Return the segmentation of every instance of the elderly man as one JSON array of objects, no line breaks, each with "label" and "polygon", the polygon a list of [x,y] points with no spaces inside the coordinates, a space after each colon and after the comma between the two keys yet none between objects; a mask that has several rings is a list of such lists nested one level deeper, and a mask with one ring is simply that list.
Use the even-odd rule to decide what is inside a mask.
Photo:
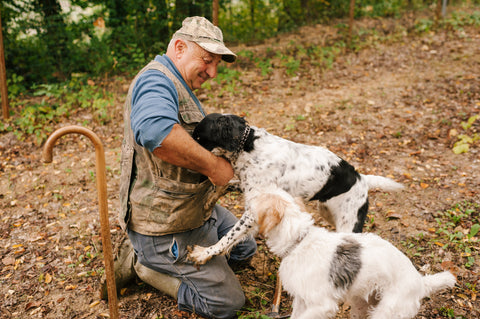
[{"label": "elderly man", "polygon": [[237,56],[225,46],[221,30],[203,17],[189,17],[184,20],[182,26],[172,37],[165,55],[158,56],[140,71],[131,84],[124,109],[124,140],[122,145],[120,198],[121,202],[120,223],[129,236],[121,245],[115,264],[117,288],[120,288],[137,275],[140,279],[163,292],[177,299],[179,309],[197,313],[208,318],[231,318],[244,305],[245,298],[239,282],[229,265],[247,260],[256,252],[256,244],[253,237],[234,248],[228,258],[224,256],[217,256],[198,269],[186,259],[188,245],[208,246],[214,244],[232,228],[237,219],[231,212],[215,203],[234,174],[231,164],[222,157],[218,157],[203,148],[190,137],[195,125],[206,115],[193,90],[200,88],[203,83],[217,75],[217,67],[221,61],[234,62]]}]

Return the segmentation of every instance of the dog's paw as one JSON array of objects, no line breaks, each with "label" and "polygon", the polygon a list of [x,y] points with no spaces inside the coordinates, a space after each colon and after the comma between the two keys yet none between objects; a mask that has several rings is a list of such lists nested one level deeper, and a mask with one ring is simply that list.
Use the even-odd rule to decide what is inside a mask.
[{"label": "dog's paw", "polygon": [[188,245],[187,250],[188,250],[187,259],[195,264],[197,267],[204,264],[213,257],[207,253],[207,247],[197,246],[199,245],[194,245],[193,247]]}]

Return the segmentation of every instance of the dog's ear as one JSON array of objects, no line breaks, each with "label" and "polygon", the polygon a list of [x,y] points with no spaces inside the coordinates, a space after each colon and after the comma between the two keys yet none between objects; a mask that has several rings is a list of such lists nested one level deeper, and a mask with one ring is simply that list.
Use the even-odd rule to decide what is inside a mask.
[{"label": "dog's ear", "polygon": [[244,118],[234,115],[224,115],[217,113],[213,113],[206,116],[194,129],[192,136],[197,142],[205,148],[210,151],[215,148],[218,147],[231,152],[236,151],[243,136],[246,126],[246,121]]},{"label": "dog's ear", "polygon": [[216,123],[218,132],[216,132],[217,136],[221,139],[222,143],[222,147],[228,151],[233,152],[237,150],[240,142],[242,139],[246,126],[246,121],[244,118],[234,115],[225,115],[219,118],[218,118]]},{"label": "dog's ear", "polygon": [[263,193],[256,197],[254,205],[254,209],[256,210],[257,218],[257,222],[259,226],[259,234],[265,235],[281,222],[288,204],[281,196],[274,194],[267,193]]},{"label": "dog's ear", "polygon": [[218,113],[212,113],[208,115],[197,124],[192,134],[192,138],[205,148],[210,151],[217,147],[221,147],[224,148],[224,146],[220,137],[221,128],[219,126],[217,122],[224,116]]},{"label": "dog's ear", "polygon": [[228,116],[223,116],[218,118],[215,124],[215,130],[214,134],[219,138],[221,142],[221,146],[227,150],[233,152],[235,149],[235,144],[233,143],[234,139],[233,132],[233,123],[232,119]]}]

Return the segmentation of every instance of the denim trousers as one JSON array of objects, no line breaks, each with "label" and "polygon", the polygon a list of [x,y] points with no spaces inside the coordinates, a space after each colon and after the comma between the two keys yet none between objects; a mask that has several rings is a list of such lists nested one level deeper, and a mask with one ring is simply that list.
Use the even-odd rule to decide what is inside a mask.
[{"label": "denim trousers", "polygon": [[[216,256],[198,269],[191,262],[186,260],[188,246],[198,245],[207,247],[214,244],[230,230],[238,220],[231,212],[217,204],[213,209],[211,217],[201,227],[185,232],[161,236],[146,236],[128,229],[128,234],[138,259],[141,264],[158,272],[164,273],[180,279],[181,283],[178,293],[178,309],[197,313],[208,318],[230,318],[235,317],[236,313],[245,303],[245,297],[239,281],[230,267],[226,256]],[[247,259],[255,253],[257,248],[255,239],[251,236],[246,240],[240,243],[233,248],[228,257],[230,261],[239,261]]]}]

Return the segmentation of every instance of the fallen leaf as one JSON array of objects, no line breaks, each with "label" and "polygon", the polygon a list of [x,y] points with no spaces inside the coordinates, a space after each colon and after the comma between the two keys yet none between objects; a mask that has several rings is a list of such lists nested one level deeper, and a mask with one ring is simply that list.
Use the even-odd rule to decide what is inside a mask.
[{"label": "fallen leaf", "polygon": [[441,263],[441,267],[443,270],[447,270],[452,269],[456,267],[454,263],[451,261],[444,261]]},{"label": "fallen leaf", "polygon": [[387,218],[396,219],[400,219],[401,217],[402,216],[394,211],[388,211],[386,215]]},{"label": "fallen leaf", "polygon": [[2,263],[5,265],[13,265],[15,262],[15,258],[12,256],[8,256],[2,259]]},{"label": "fallen leaf", "polygon": [[469,144],[459,144],[453,148],[453,152],[458,155],[459,154],[463,153],[467,153],[469,150]]},{"label": "fallen leaf", "polygon": [[51,283],[51,282],[53,278],[49,273],[46,273],[44,282],[47,284]]},{"label": "fallen leaf", "polygon": [[22,247],[22,248],[16,251],[14,251],[14,254],[23,254],[21,253],[25,252],[25,248]]},{"label": "fallen leaf", "polygon": [[453,137],[457,136],[458,135],[458,131],[455,129],[450,129],[448,135],[450,138]]},{"label": "fallen leaf", "polygon": [[409,227],[411,225],[409,223],[402,221],[401,224],[406,227]]},{"label": "fallen leaf", "polygon": [[27,303],[26,307],[25,308],[26,311],[30,310],[30,309],[39,307],[41,304],[41,302],[39,301],[33,301],[35,302],[31,302]]},{"label": "fallen leaf", "polygon": [[423,183],[424,182],[420,183],[421,188],[425,189],[429,187],[429,184]]}]

